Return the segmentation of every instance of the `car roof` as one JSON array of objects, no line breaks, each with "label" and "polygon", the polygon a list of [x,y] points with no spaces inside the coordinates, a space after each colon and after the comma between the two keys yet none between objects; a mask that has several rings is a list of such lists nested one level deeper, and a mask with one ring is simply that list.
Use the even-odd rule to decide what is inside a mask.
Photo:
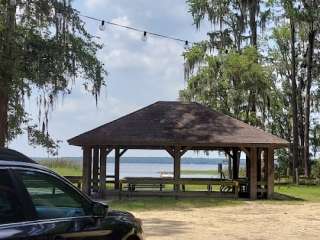
[{"label": "car roof", "polygon": [[30,158],[23,154],[15,150],[7,148],[0,148],[0,160],[9,161],[18,162],[31,163],[36,164],[36,162]]},{"label": "car roof", "polygon": [[4,160],[0,160],[0,167],[21,167],[33,169],[45,170],[46,171],[52,172],[51,170],[46,167],[36,163],[29,163],[17,161],[11,161],[13,160],[8,161]]}]

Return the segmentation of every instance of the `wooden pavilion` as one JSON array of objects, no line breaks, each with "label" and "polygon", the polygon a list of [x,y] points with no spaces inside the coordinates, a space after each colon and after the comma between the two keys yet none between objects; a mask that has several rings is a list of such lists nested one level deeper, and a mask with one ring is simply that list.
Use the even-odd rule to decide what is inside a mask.
[{"label": "wooden pavilion", "polygon": [[68,140],[69,144],[83,147],[83,191],[89,194],[93,191],[102,193],[106,193],[106,156],[114,150],[115,156],[114,188],[119,190],[120,180],[120,158],[128,149],[166,150],[173,159],[173,178],[175,185],[174,192],[181,192],[181,188],[178,186],[181,180],[180,174],[181,160],[182,155],[190,150],[223,151],[232,159],[232,180],[240,179],[239,172],[240,152],[246,153],[246,176],[248,197],[255,200],[259,194],[268,198],[272,197],[274,186],[274,149],[288,147],[289,143],[278,137],[221,113],[212,110],[198,103],[168,102],[160,101],[87,132],[81,134]]}]

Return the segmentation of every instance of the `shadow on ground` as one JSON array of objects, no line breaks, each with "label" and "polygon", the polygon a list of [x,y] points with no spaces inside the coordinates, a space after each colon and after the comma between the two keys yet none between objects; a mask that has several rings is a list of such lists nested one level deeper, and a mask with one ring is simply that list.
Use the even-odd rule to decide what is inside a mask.
[{"label": "shadow on ground", "polygon": [[186,223],[183,221],[172,220],[157,218],[150,218],[152,219],[143,220],[143,228],[146,233],[147,237],[148,237],[169,236],[184,233],[186,229]]},{"label": "shadow on ground", "polygon": [[284,201],[305,201],[305,199],[299,198],[292,196],[279,193],[274,193],[273,198],[273,200]]}]

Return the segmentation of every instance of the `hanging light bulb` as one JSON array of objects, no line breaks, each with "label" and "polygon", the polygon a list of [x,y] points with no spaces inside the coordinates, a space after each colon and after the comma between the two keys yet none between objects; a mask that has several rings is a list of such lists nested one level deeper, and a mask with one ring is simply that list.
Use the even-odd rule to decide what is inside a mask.
[{"label": "hanging light bulb", "polygon": [[16,0],[10,0],[10,6],[16,6]]},{"label": "hanging light bulb", "polygon": [[146,40],[147,42],[147,33],[148,32],[144,31],[142,36],[141,39],[141,40],[145,42]]},{"label": "hanging light bulb", "polygon": [[189,42],[186,40],[185,43],[184,48],[186,51],[189,47]]},{"label": "hanging light bulb", "polygon": [[102,20],[100,25],[99,26],[99,30],[101,31],[105,31],[106,27],[105,22],[106,21]]}]

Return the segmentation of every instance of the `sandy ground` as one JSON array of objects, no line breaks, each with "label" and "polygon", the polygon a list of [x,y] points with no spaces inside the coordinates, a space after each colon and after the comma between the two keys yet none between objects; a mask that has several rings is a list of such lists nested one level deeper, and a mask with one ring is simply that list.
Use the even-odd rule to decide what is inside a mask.
[{"label": "sandy ground", "polygon": [[197,240],[205,239],[228,240],[245,240],[249,239],[256,240],[318,240],[320,239],[320,203],[282,204],[276,204],[256,202],[248,202],[243,205],[208,208],[201,208],[187,209],[179,211],[160,211],[136,212],[135,215],[143,220],[143,228],[145,232],[145,236],[147,240],[167,240],[165,239],[185,240],[190,239]]}]

